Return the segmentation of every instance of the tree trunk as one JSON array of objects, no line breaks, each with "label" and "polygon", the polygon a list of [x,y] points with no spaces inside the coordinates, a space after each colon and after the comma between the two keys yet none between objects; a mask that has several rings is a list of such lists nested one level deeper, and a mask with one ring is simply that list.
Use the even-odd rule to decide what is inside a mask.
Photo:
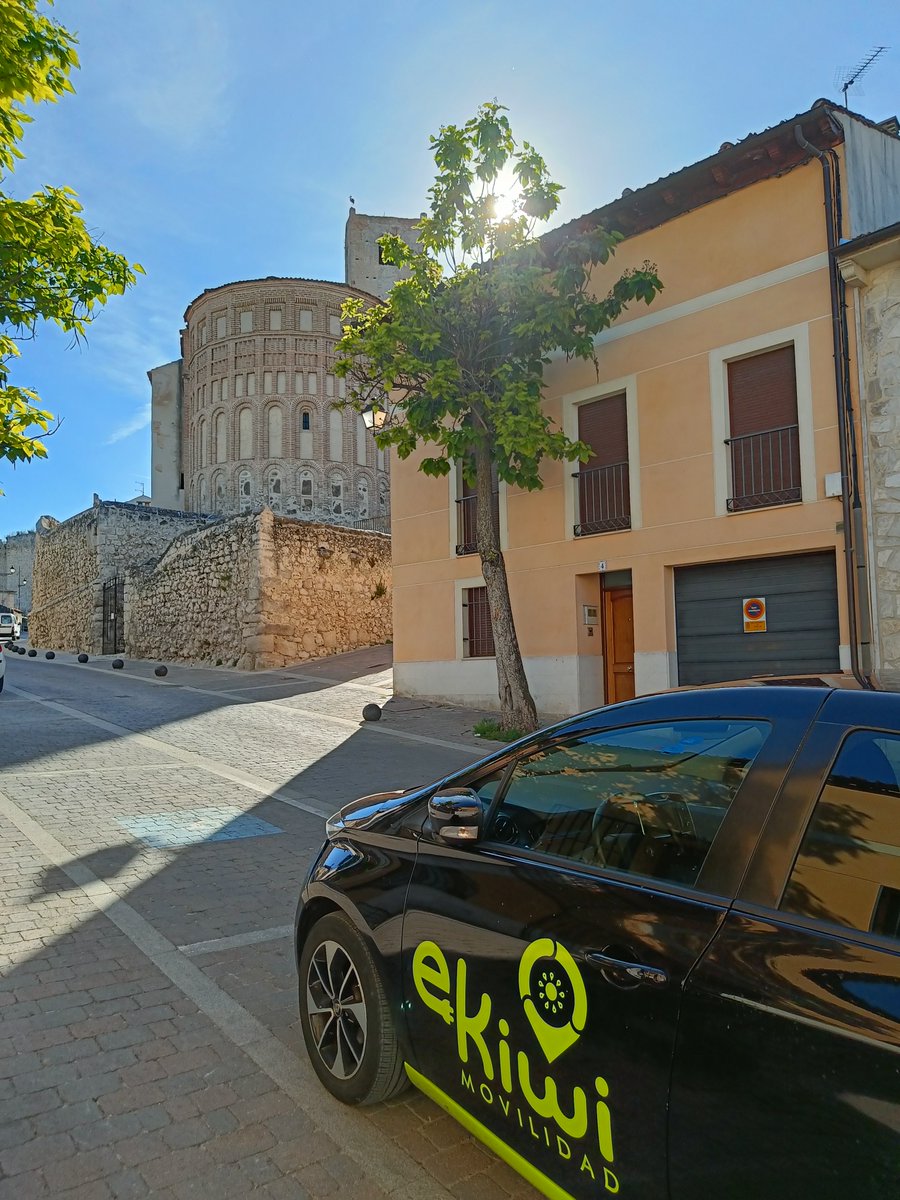
[{"label": "tree trunk", "polygon": [[499,514],[499,499],[493,485],[492,457],[488,445],[478,445],[475,456],[477,477],[476,492],[476,543],[481,562],[488,600],[495,651],[502,727],[529,732],[537,728],[538,722],[536,708],[528,686],[513,619],[505,565],[500,545]]}]

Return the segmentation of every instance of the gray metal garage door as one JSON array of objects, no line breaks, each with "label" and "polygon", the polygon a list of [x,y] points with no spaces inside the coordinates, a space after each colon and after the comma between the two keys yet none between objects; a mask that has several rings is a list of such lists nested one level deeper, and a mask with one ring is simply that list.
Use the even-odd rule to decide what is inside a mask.
[{"label": "gray metal garage door", "polygon": [[[679,683],[688,685],[774,673],[810,673],[839,670],[839,634],[835,553],[827,552],[679,568],[675,572],[676,618]],[[744,633],[742,600],[751,597],[765,597],[767,612],[766,632]]]}]

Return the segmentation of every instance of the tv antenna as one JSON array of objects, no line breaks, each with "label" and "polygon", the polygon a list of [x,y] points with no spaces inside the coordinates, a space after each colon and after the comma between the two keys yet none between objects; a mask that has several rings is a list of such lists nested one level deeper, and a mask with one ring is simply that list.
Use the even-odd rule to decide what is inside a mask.
[{"label": "tv antenna", "polygon": [[[836,83],[840,86],[843,93],[844,106],[846,109],[848,102],[848,93],[850,88],[857,84],[860,79],[889,48],[885,45],[878,45],[868,55],[853,67],[839,72],[836,78]],[[858,95],[864,95],[863,89],[858,89]]]}]

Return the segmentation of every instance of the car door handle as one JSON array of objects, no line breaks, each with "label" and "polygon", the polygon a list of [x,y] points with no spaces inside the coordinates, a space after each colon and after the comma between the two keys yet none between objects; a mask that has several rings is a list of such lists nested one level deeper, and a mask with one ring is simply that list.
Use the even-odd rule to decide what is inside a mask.
[{"label": "car door handle", "polygon": [[644,984],[656,987],[665,986],[668,982],[668,974],[664,970],[627,959],[617,957],[605,952],[591,951],[584,954],[585,961],[594,968],[599,969],[608,983],[621,988],[632,988]]}]

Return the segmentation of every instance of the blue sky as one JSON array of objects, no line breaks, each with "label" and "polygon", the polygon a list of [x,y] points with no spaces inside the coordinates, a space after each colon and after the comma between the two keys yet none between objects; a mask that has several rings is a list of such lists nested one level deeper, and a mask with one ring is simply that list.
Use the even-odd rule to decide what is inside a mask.
[{"label": "blue sky", "polygon": [[[148,273],[126,297],[111,300],[80,347],[47,327],[24,350],[13,381],[35,387],[64,424],[49,441],[49,459],[26,466],[0,465],[0,534],[31,527],[43,512],[64,518],[90,505],[93,494],[127,500],[149,481],[149,368],[176,358],[184,308],[202,289],[236,279],[280,274],[343,279],[343,230],[351,193],[360,212],[416,215],[434,175],[427,137],[445,123],[465,121],[486,98],[507,104],[515,133],[536,145],[565,189],[557,224],[596,206],[804,109],[821,95],[840,100],[836,76],[891,39],[897,8],[883,0],[854,8],[828,0],[703,2],[656,0],[613,5],[597,0],[419,0],[347,0],[332,5],[295,0],[162,0],[57,0],[52,15],[79,37],[80,70],[74,77],[76,94],[37,109],[23,145],[27,159],[1,186],[19,198],[46,183],[71,185],[80,195],[89,226],[107,245],[142,263]],[[900,109],[900,44],[870,70],[849,106],[880,120]]]}]

